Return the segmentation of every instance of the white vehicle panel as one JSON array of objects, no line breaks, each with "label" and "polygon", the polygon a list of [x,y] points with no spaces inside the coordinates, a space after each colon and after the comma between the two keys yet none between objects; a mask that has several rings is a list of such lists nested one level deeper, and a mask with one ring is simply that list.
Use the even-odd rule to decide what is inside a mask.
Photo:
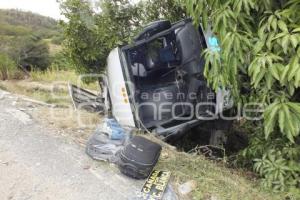
[{"label": "white vehicle panel", "polygon": [[110,53],[107,60],[107,67],[108,87],[109,91],[112,105],[112,111],[113,115],[120,124],[124,126],[135,127],[134,119],[129,100],[128,96],[128,92],[126,86],[125,80],[123,75],[121,63],[120,64],[119,48],[114,48]]}]

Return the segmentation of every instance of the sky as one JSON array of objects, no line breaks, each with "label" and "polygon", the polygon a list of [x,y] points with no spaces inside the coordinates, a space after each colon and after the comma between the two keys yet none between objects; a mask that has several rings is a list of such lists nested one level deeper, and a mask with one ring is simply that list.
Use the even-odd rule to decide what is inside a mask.
[{"label": "sky", "polygon": [[42,15],[51,17],[55,19],[62,19],[64,18],[60,15],[59,4],[55,1],[57,0],[0,0],[0,8],[3,9],[12,9],[10,8],[19,9],[25,11],[29,11],[40,14]]},{"label": "sky", "polygon": [[[30,11],[34,13],[37,13],[42,15],[51,17],[55,19],[60,19],[65,20],[65,18],[60,14],[59,3],[56,2],[56,0],[0,0],[0,9],[19,9],[25,11]],[[136,3],[140,1],[141,0],[131,0],[132,3]],[[93,3],[96,4],[97,0],[89,0]]]}]

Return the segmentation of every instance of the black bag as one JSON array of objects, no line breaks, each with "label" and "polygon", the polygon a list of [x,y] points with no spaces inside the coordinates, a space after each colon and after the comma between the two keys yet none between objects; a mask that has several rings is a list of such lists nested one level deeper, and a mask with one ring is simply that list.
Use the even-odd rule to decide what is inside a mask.
[{"label": "black bag", "polygon": [[126,175],[133,178],[138,179],[144,179],[148,177],[156,164],[159,158],[162,147],[160,145],[153,142],[143,137],[135,136],[131,140],[119,153],[119,159],[118,166],[121,172]]}]

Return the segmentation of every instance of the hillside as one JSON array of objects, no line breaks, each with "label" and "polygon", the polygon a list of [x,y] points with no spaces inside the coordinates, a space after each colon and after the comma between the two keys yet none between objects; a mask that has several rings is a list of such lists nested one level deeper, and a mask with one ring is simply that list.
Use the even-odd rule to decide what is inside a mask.
[{"label": "hillside", "polygon": [[[12,61],[15,66],[26,66],[30,69],[34,68],[44,70],[48,68],[54,60],[54,58],[61,48],[62,39],[63,41],[61,30],[58,24],[58,21],[51,18],[30,12],[26,12],[14,9],[2,10],[0,8],[0,55]],[[7,77],[2,74],[0,77]],[[8,71],[3,69],[2,72]],[[2,58],[0,62],[4,62]],[[3,64],[4,67],[7,64]]]},{"label": "hillside", "polygon": [[30,34],[34,34],[39,36],[43,38],[50,38],[55,36],[59,34],[58,21],[54,20],[54,19],[30,12],[26,12],[18,10],[12,9],[6,10],[0,9],[0,35],[9,36],[21,36]]}]

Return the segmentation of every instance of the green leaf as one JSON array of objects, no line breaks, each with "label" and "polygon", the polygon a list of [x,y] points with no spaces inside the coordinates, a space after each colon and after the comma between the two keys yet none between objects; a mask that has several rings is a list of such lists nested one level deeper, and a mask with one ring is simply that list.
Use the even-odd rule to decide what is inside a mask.
[{"label": "green leaf", "polygon": [[270,51],[272,48],[272,42],[275,35],[275,33],[273,32],[271,33],[270,33],[266,42],[266,45]]},{"label": "green leaf", "polygon": [[284,68],[284,69],[281,75],[280,80],[280,81],[283,86],[285,82],[286,82],[288,78],[288,73],[290,69],[290,65],[286,65]]},{"label": "green leaf", "polygon": [[281,64],[274,64],[273,66],[269,66],[269,70],[272,75],[275,79],[280,80],[280,70],[278,69],[279,67],[277,66]]},{"label": "green leaf", "polygon": [[239,1],[234,1],[233,8],[234,8],[236,13],[240,13],[243,1],[241,0]]},{"label": "green leaf", "polygon": [[296,113],[300,116],[300,103],[290,102],[286,104]]},{"label": "green leaf", "polygon": [[297,72],[296,72],[294,85],[295,85],[296,88],[300,87],[300,67]]},{"label": "green leaf", "polygon": [[294,85],[292,83],[288,83],[287,87],[288,91],[288,94],[291,96],[293,96],[295,91]]},{"label": "green leaf", "polygon": [[298,40],[296,35],[294,34],[290,36],[290,40],[294,48],[296,48],[298,44]]},{"label": "green leaf", "polygon": [[289,35],[286,35],[282,38],[281,45],[285,54],[287,54],[287,51],[289,43]]},{"label": "green leaf", "polygon": [[266,84],[268,89],[271,90],[272,86],[274,82],[274,81],[273,77],[271,73],[266,73],[265,80],[266,78]]},{"label": "green leaf", "polygon": [[284,21],[280,20],[278,22],[278,27],[284,32],[288,32],[288,30],[287,26]]},{"label": "green leaf", "polygon": [[300,120],[297,119],[300,118],[300,116],[297,116],[297,114],[291,113],[291,117],[293,125],[294,125],[295,129],[294,137],[297,137],[300,133]]},{"label": "green leaf", "polygon": [[254,79],[254,88],[257,88],[259,83],[260,83],[263,78],[264,78],[266,71],[265,69],[261,69],[257,76],[256,76],[252,79]]},{"label": "green leaf", "polygon": [[274,15],[271,15],[268,19],[268,23],[267,21],[268,27],[269,32],[270,30],[271,25],[274,20],[275,16],[274,18]]},{"label": "green leaf", "polygon": [[288,35],[288,33],[282,32],[283,33],[279,33],[272,39],[275,40],[276,40],[287,35]]},{"label": "green leaf", "polygon": [[265,135],[265,139],[268,139],[270,135],[273,131],[274,129],[275,121],[277,121],[276,118],[277,113],[280,107],[278,103],[274,103],[270,105],[269,105],[266,110],[264,114],[264,123]]},{"label": "green leaf", "polygon": [[293,29],[292,33],[293,31],[293,33],[300,32],[300,27]]},{"label": "green leaf", "polygon": [[275,32],[277,31],[277,18],[274,18],[274,19],[271,24],[272,27]]},{"label": "green leaf", "polygon": [[299,68],[299,62],[298,64],[299,58],[296,54],[292,59],[290,65],[289,63],[289,68],[288,81],[291,81],[292,79],[296,74]]},{"label": "green leaf", "polygon": [[266,37],[265,34],[265,30],[267,26],[267,24],[263,25],[263,26],[259,28],[258,33],[259,38],[262,39],[265,37]]},{"label": "green leaf", "polygon": [[282,132],[284,132],[285,124],[285,114],[283,109],[280,109],[278,113],[278,118],[280,130]]},{"label": "green leaf", "polygon": [[261,51],[265,44],[265,42],[266,36],[263,36],[263,39],[262,39],[256,43],[253,49],[254,54],[256,54]]},{"label": "green leaf", "polygon": [[290,141],[290,142],[294,143],[295,128],[292,122],[291,115],[290,110],[289,112],[289,107],[287,105],[283,105],[283,109],[285,114],[285,118],[286,126],[284,133]]}]

